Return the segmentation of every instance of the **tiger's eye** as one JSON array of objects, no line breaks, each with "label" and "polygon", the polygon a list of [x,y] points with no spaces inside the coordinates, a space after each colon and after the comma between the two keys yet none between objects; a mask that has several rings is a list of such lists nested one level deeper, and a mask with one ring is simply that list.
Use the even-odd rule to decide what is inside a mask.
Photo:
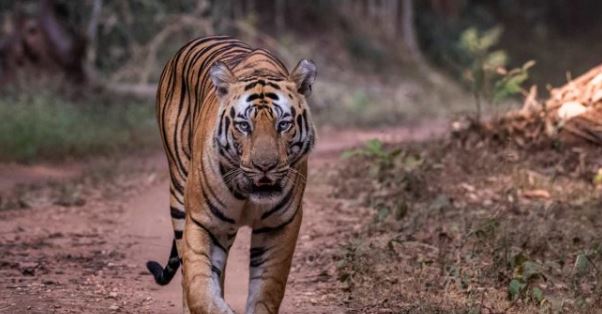
[{"label": "tiger's eye", "polygon": [[245,133],[250,131],[251,127],[249,123],[244,121],[243,121],[235,123],[237,127],[241,132],[245,132]]},{"label": "tiger's eye", "polygon": [[283,132],[289,129],[292,124],[290,121],[280,121],[278,124],[278,130],[279,132]]}]

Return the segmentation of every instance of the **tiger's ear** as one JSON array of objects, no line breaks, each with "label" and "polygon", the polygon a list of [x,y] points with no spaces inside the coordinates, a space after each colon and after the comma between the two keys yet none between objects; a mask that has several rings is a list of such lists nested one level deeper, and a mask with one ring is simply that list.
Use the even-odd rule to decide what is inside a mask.
[{"label": "tiger's ear", "polygon": [[316,65],[311,60],[305,59],[301,59],[290,75],[290,80],[294,82],[298,88],[298,92],[302,94],[307,97],[311,94],[311,89],[312,85],[315,80],[317,73]]},{"label": "tiger's ear", "polygon": [[225,63],[218,61],[211,66],[209,71],[209,75],[213,83],[216,88],[216,92],[219,97],[225,96],[228,92],[229,85],[237,81],[234,75]]}]

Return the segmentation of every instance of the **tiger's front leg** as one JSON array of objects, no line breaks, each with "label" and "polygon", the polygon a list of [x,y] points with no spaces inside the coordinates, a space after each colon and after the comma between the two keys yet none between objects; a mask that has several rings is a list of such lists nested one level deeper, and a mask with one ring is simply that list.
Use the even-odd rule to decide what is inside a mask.
[{"label": "tiger's front leg", "polygon": [[182,257],[183,271],[184,313],[201,314],[213,314],[234,313],[231,308],[227,305],[223,297],[224,288],[223,284],[224,274],[229,247],[231,243],[220,243],[220,234],[217,234],[202,222],[191,217],[187,217],[185,226]]},{"label": "tiger's front leg", "polygon": [[[294,251],[302,219],[302,210],[300,205],[296,205],[296,211],[292,217],[276,226],[254,228],[252,234],[250,254],[250,266],[249,291],[246,309],[246,314],[273,313],[278,313],[281,302],[283,298]],[[295,210],[295,208],[291,208],[288,210]]]}]

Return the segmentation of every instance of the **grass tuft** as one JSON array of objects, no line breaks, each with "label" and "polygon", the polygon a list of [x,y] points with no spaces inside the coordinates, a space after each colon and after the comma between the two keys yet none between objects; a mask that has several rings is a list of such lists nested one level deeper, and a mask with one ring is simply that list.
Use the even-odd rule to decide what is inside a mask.
[{"label": "grass tuft", "polygon": [[118,152],[124,150],[135,150],[157,144],[158,138],[153,112],[153,106],[130,100],[123,102],[117,102],[106,99],[85,99],[75,102],[50,91],[42,91],[35,94],[23,94],[5,95],[0,98],[0,117],[4,118],[0,126],[0,160],[31,162],[42,159],[58,160],[73,157],[81,157]]}]

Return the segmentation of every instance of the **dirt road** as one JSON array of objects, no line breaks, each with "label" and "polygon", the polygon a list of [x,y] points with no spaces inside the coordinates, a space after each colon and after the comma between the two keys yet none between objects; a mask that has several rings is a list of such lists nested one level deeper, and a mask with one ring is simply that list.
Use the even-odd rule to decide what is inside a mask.
[{"label": "dirt road", "polygon": [[[157,260],[164,263],[167,256],[172,234],[167,207],[168,199],[167,178],[162,154],[158,153],[142,160],[128,161],[135,163],[137,171],[130,172],[127,166],[117,168],[118,178],[107,183],[100,179],[86,180],[74,185],[75,192],[67,195],[77,200],[65,206],[64,202],[56,201],[57,185],[37,190],[21,207],[0,211],[0,295],[0,313],[101,313],[114,312],[137,313],[181,313],[181,292],[179,275],[168,286],[162,287],[155,285],[143,264],[148,260]],[[337,230],[351,227],[345,220],[337,219],[338,201],[329,197],[330,185],[325,176],[342,151],[358,145],[367,139],[376,138],[386,141],[420,140],[445,130],[442,123],[429,123],[412,128],[401,128],[365,131],[322,129],[317,147],[311,159],[309,182],[306,194],[303,224],[281,313],[344,313],[344,305],[335,297],[337,284],[333,262],[327,253],[337,250]],[[249,229],[244,227],[238,234],[228,260],[226,275],[226,301],[239,313],[243,313],[247,294]],[[13,182],[38,182],[60,178],[60,168],[37,172],[30,167],[13,167],[5,166],[0,177],[5,192],[14,187]],[[61,197],[65,195],[63,183],[58,183]],[[71,178],[78,167],[71,167],[67,177]],[[85,170],[79,169],[81,175],[85,177]]]}]

